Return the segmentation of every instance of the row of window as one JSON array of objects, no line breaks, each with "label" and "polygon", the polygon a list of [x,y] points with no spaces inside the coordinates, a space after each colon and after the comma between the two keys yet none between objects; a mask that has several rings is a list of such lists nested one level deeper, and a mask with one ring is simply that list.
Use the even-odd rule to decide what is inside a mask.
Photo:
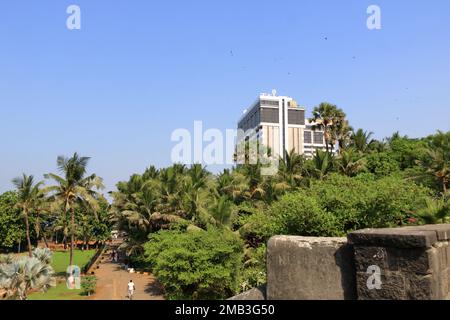
[{"label": "row of window", "polygon": [[260,103],[261,106],[279,106],[279,102],[277,101],[265,100],[261,100]]},{"label": "row of window", "polygon": [[318,144],[323,144],[324,142],[324,136],[323,132],[318,132],[304,131],[304,143],[307,144],[313,144],[311,143]]}]

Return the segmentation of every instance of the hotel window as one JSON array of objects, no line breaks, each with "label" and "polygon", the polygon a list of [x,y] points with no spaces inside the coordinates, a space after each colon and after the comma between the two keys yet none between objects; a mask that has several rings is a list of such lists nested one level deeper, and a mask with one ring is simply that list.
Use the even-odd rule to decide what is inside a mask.
[{"label": "hotel window", "polygon": [[322,132],[314,132],[314,144],[322,144],[324,143],[323,139],[324,141],[324,136]]},{"label": "hotel window", "polygon": [[312,142],[312,136],[311,131],[304,131],[304,143],[309,144],[313,143]]},{"label": "hotel window", "polygon": [[261,104],[260,102],[261,105],[270,106],[279,106],[279,102],[277,101],[265,100],[261,100]]}]

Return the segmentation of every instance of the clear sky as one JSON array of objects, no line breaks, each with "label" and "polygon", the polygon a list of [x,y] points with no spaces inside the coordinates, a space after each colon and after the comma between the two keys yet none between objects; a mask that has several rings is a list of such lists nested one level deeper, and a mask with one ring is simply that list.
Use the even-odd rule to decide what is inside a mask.
[{"label": "clear sky", "polygon": [[[322,101],[330,101],[345,110],[353,126],[375,132],[378,139],[398,131],[413,137],[425,136],[439,130],[450,130],[450,0],[398,0],[291,0],[162,1],[114,0],[42,0],[36,1],[14,0],[0,3],[0,192],[11,189],[11,179],[24,172],[38,176],[56,170],[56,156],[77,153],[92,157],[90,169],[105,178],[107,189],[112,190],[117,181],[126,179],[133,173],[140,173],[149,165],[165,166],[170,164],[171,132],[178,128],[192,129],[194,120],[202,120],[206,128],[235,128],[242,111],[254,101],[259,93],[276,88],[280,94],[292,96],[309,111]],[[382,29],[369,31],[366,26],[367,7],[372,4],[380,5],[382,12]],[[66,7],[75,3],[81,7],[81,30],[68,30]]]}]

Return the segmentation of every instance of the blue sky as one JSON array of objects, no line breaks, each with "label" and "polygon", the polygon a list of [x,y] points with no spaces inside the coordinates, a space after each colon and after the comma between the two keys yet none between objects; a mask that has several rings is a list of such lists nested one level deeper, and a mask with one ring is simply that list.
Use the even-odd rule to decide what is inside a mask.
[{"label": "blue sky", "polygon": [[[104,178],[108,190],[112,190],[117,181],[127,179],[131,173],[140,173],[149,165],[165,166],[170,164],[171,132],[178,128],[192,129],[194,120],[202,120],[206,128],[233,129],[242,112],[261,93],[276,88],[279,93],[292,96],[309,110],[322,101],[333,102],[345,110],[353,126],[375,132],[379,139],[397,131],[415,137],[431,134],[438,129],[450,131],[450,4],[449,0],[419,1],[366,0],[220,1],[164,1],[46,0],[34,1],[14,0],[0,4],[0,147],[1,153],[0,192],[11,189],[11,179],[24,172],[41,177],[45,173],[55,171],[56,156],[76,152],[92,157],[90,169]],[[382,30],[369,31],[366,26],[366,8],[372,4],[380,5],[382,12]],[[80,5],[82,29],[70,31],[66,27],[66,8],[72,4]]]}]

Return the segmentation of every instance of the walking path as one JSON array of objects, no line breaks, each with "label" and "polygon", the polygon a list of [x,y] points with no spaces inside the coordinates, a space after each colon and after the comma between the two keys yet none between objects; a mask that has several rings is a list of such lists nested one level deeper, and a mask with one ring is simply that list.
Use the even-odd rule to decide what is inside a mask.
[{"label": "walking path", "polygon": [[119,263],[113,263],[108,260],[110,259],[106,259],[100,264],[100,268],[95,271],[95,275],[97,278],[97,289],[95,294],[89,300],[127,300],[127,285],[131,279],[135,284],[136,290],[133,297],[133,300],[164,300],[163,292],[160,285],[157,281],[155,277],[150,274],[129,273],[128,271],[123,269]]}]

